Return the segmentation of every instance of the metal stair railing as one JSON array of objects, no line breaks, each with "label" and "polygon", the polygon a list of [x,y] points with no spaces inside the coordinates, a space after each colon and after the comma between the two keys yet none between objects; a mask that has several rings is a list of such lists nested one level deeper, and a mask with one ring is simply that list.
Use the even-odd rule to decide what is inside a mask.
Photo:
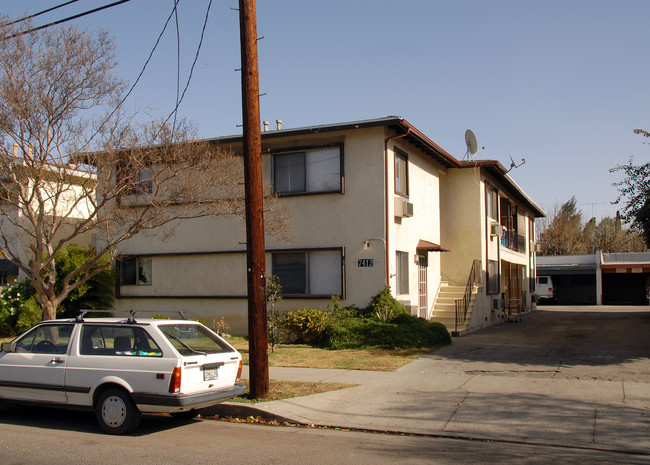
[{"label": "metal stair railing", "polygon": [[468,279],[463,298],[455,300],[455,333],[458,333],[458,326],[465,324],[472,296],[473,284],[481,282],[481,260],[474,260],[472,264]]}]

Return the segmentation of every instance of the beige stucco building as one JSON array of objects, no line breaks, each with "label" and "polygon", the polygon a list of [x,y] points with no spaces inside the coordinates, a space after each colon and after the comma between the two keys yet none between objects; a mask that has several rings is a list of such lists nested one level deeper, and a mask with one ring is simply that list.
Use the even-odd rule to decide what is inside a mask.
[{"label": "beige stucco building", "polygon": [[[532,305],[529,283],[535,270],[534,218],[544,215],[507,174],[498,162],[460,162],[399,116],[379,119],[266,132],[262,133],[263,175],[291,217],[291,242],[285,243],[266,237],[266,274],[279,276],[284,290],[281,308],[326,307],[332,295],[340,295],[342,305],[367,306],[371,297],[390,284],[392,292],[415,315],[444,322],[452,330],[476,329],[499,321],[509,312],[527,311]],[[182,309],[209,322],[222,316],[235,334],[246,333],[247,321],[245,231],[243,222],[231,217],[190,219],[176,226],[175,234],[163,240],[154,233],[141,234],[122,244],[118,254],[128,258],[122,259],[116,306],[123,310],[169,311]],[[225,149],[241,152],[242,136],[233,136],[211,140]],[[471,268],[476,269],[466,306],[461,305],[461,322],[456,319],[456,301],[463,299]]]},{"label": "beige stucco building", "polygon": [[14,143],[14,157],[6,157],[3,162],[0,177],[0,285],[10,284],[16,280],[28,279],[27,273],[16,265],[16,261],[27,267],[40,242],[49,241],[53,247],[57,247],[59,241],[71,235],[65,244],[74,244],[84,247],[92,247],[93,223],[83,228],[82,232],[74,232],[75,226],[87,220],[91,215],[95,195],[96,177],[94,173],[78,169],[72,165],[63,166],[48,163],[36,156],[36,162],[31,161],[31,152],[23,158],[18,157],[18,146]]}]

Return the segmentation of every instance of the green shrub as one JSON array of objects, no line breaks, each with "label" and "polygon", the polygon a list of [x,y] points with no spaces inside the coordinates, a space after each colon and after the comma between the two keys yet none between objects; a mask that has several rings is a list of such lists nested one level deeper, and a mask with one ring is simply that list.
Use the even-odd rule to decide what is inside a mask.
[{"label": "green shrub", "polygon": [[406,308],[391,295],[390,287],[386,287],[386,288],[373,297],[368,307],[364,312],[364,316],[373,317],[382,322],[389,322],[401,315],[408,315]]},{"label": "green shrub", "polygon": [[332,349],[360,349],[381,348],[385,349],[406,348],[432,348],[451,343],[451,338],[446,328],[441,323],[431,322],[405,314],[400,314],[390,322],[386,323],[373,318],[350,318],[334,322],[330,325],[328,347]]},{"label": "green shrub", "polygon": [[332,295],[330,301],[325,310],[333,319],[337,320],[349,318],[353,317],[357,317],[361,314],[359,308],[354,305],[350,306],[344,306],[340,304],[340,295]]},{"label": "green shrub", "polygon": [[[57,310],[57,318],[76,317],[82,309],[111,309],[114,301],[115,277],[115,272],[112,267],[108,267],[91,278],[87,282],[70,292]],[[63,279],[67,274],[76,269],[96,255],[96,251],[71,244],[56,254],[56,272],[55,293],[61,292],[63,287]],[[112,260],[108,254],[100,258],[99,265],[104,266]],[[72,284],[80,279],[82,275],[77,275],[71,280]]]},{"label": "green shrub", "polygon": [[28,329],[42,319],[42,311],[34,294],[34,291],[29,280],[24,280],[2,288],[0,291],[0,335],[5,336],[15,336]]},{"label": "green shrub", "polygon": [[284,317],[284,328],[289,335],[293,335],[291,342],[296,342],[319,343],[326,338],[327,334],[332,318],[327,312],[319,309],[305,308],[304,309],[291,311],[287,312]]}]

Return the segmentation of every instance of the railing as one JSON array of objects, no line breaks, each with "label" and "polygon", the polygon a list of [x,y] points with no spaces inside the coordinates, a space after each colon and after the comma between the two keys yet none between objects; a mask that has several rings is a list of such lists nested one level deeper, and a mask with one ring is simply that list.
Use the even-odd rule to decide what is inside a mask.
[{"label": "railing", "polygon": [[474,260],[470,272],[466,286],[463,298],[455,301],[455,332],[458,332],[458,326],[465,324],[470,303],[474,284],[481,282],[481,260]]},{"label": "railing", "polygon": [[526,239],[525,235],[518,234],[516,231],[505,231],[501,238],[501,245],[511,250],[522,253],[526,251]]}]

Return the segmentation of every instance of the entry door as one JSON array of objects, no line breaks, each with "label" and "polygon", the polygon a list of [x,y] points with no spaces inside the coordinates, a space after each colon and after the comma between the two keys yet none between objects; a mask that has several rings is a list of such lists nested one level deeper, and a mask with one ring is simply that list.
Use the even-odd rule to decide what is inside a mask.
[{"label": "entry door", "polygon": [[418,255],[418,272],[419,294],[419,301],[418,316],[423,318],[427,318],[428,307],[427,288],[427,273],[428,261],[426,256]]}]

